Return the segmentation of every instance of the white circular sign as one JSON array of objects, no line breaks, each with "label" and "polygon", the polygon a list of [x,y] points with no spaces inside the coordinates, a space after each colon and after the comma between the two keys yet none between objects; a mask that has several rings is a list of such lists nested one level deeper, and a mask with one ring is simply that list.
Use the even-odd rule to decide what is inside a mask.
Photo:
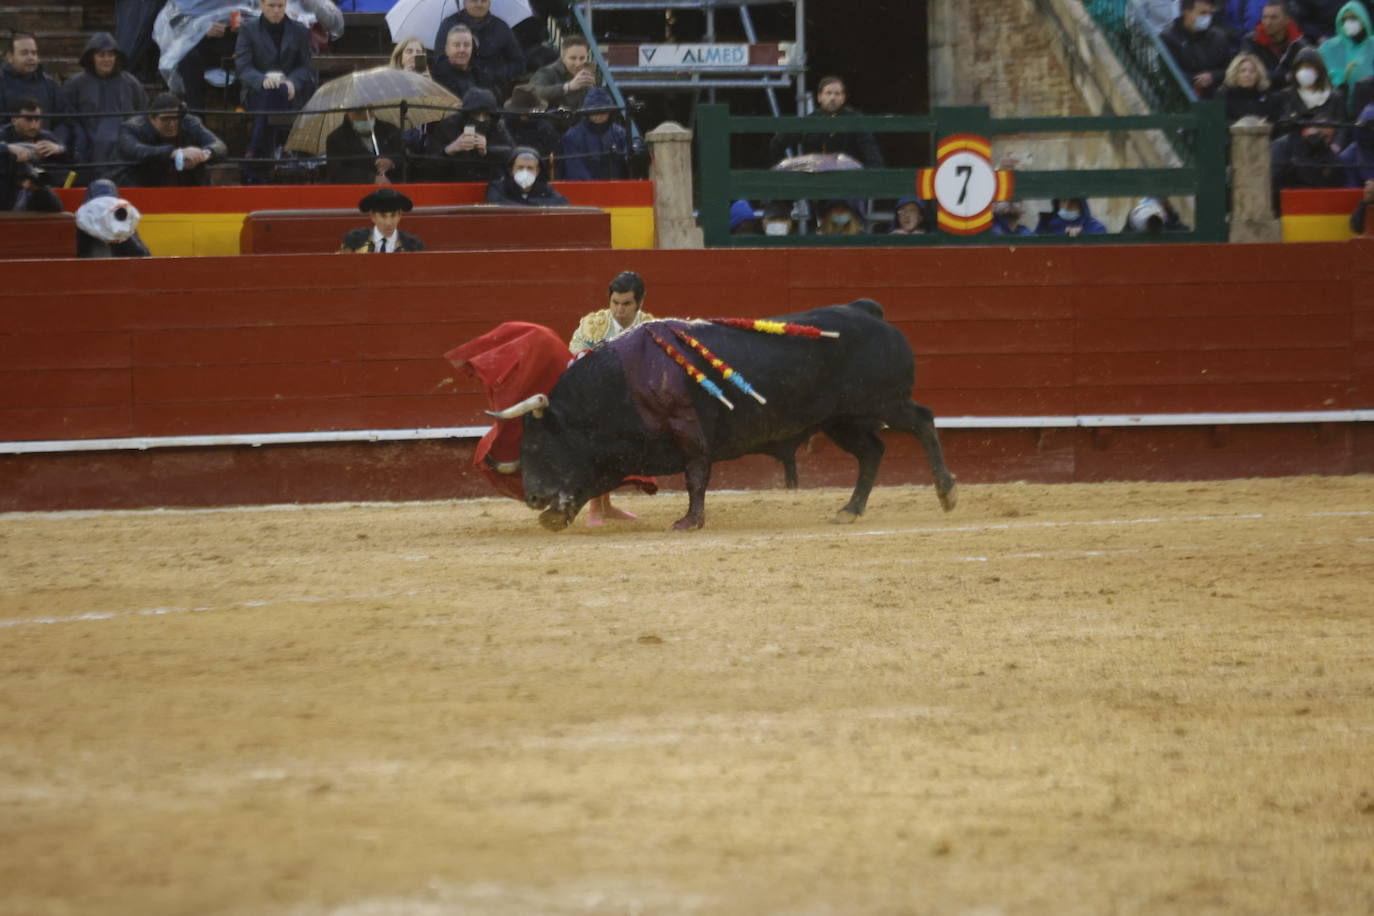
[{"label": "white circular sign", "polygon": [[997,188],[996,174],[989,161],[979,154],[964,149],[950,155],[937,166],[934,178],[934,190],[936,199],[943,210],[956,217],[969,218],[979,215],[989,208],[994,200]]}]

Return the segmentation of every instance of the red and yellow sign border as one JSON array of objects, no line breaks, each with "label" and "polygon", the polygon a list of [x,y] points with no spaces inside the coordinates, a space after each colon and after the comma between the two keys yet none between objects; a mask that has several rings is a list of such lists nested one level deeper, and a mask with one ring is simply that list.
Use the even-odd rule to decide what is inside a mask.
[{"label": "red and yellow sign border", "polygon": [[[1014,174],[1009,171],[996,170],[991,161],[992,149],[989,139],[973,134],[956,134],[941,139],[937,147],[937,158],[934,168],[920,170],[917,175],[916,188],[918,196],[925,200],[936,200],[938,208],[937,222],[940,230],[959,235],[974,235],[986,231],[992,224],[992,205],[997,202],[1011,200],[1014,190]],[[935,175],[950,157],[960,152],[969,153],[983,160],[996,177],[996,190],[990,203],[979,213],[966,217],[948,212],[940,202],[935,192]]]}]

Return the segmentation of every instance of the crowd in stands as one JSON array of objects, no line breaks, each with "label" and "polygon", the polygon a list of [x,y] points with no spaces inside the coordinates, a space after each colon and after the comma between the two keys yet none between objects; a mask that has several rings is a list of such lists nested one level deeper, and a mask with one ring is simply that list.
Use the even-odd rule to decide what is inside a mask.
[{"label": "crowd in stands", "polygon": [[[343,16],[330,0],[260,0],[256,9],[225,6],[223,12],[168,18],[168,8],[152,0],[122,0],[117,6],[117,34],[92,34],[79,60],[81,70],[61,84],[43,69],[36,35],[17,31],[5,37],[5,62],[0,74],[0,208],[41,209],[50,203],[37,189],[50,185],[87,186],[100,178],[135,187],[269,182],[283,163],[330,182],[384,185],[413,180],[487,182],[489,198],[516,205],[542,206],[566,204],[548,180],[603,180],[629,177],[629,137],[611,95],[602,85],[585,38],[569,34],[555,50],[544,27],[515,29],[491,13],[491,0],[470,0],[440,24],[431,56],[420,36],[401,36],[390,59],[390,68],[421,73],[453,94],[452,112],[428,124],[403,124],[397,105],[363,107],[334,114],[343,123],[323,137],[322,149],[292,152],[283,148],[292,124],[321,85],[314,55],[343,29]],[[235,155],[207,123],[232,124],[235,96],[249,123],[228,134]],[[208,87],[214,86],[222,108],[207,113]],[[161,78],[170,91],[147,90]]]}]

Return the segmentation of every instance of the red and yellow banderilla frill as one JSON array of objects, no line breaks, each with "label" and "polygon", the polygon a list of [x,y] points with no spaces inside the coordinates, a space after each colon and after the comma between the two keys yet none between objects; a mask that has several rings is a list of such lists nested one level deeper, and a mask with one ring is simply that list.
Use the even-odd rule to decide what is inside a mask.
[{"label": "red and yellow banderilla frill", "polygon": [[820,337],[839,338],[839,332],[823,330],[817,327],[777,321],[734,318],[712,318],[706,320],[712,323],[740,329],[780,335],[810,337],[815,338]]}]

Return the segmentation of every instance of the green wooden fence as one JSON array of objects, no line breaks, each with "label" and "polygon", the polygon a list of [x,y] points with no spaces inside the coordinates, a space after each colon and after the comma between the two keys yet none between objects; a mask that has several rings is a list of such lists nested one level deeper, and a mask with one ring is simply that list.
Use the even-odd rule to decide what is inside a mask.
[{"label": "green wooden fence", "polygon": [[823,125],[814,117],[731,116],[724,104],[698,107],[697,128],[700,187],[700,222],[707,247],[888,246],[899,245],[1117,243],[1130,241],[1217,242],[1227,239],[1227,127],[1223,105],[1217,101],[1193,102],[1188,113],[1111,117],[1018,118],[993,119],[986,107],[940,107],[930,116],[888,115],[842,116],[824,119],[823,132],[929,133],[932,151],[943,136],[970,133],[993,139],[1000,135],[1153,130],[1188,133],[1193,160],[1177,168],[1016,171],[1016,198],[1190,196],[1195,200],[1194,229],[1158,236],[1133,233],[1098,236],[997,236],[990,233],[966,236],[937,232],[917,236],[865,235],[843,236],[730,236],[728,211],[732,200],[861,199],[894,199],[915,193],[916,169],[891,168],[809,173],[730,168],[731,137],[738,134],[819,132]]}]

